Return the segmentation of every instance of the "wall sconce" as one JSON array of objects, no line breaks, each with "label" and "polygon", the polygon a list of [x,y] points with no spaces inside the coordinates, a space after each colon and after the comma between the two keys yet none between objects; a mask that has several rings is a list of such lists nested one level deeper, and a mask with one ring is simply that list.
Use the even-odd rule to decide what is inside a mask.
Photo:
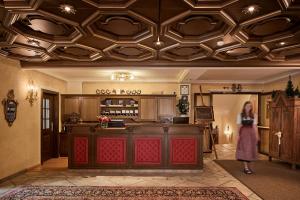
[{"label": "wall sconce", "polygon": [[224,130],[224,134],[228,136],[231,135],[230,128],[228,124],[227,127],[225,131]]},{"label": "wall sconce", "polygon": [[228,142],[232,143],[231,142],[232,138],[232,130],[231,132],[230,128],[228,124],[227,127],[225,131],[224,132],[224,133],[226,136],[228,140]]},{"label": "wall sconce", "polygon": [[35,101],[39,98],[36,97],[38,97],[38,93],[37,88],[34,84],[33,80],[30,80],[28,83],[27,90],[28,88],[26,100],[28,100],[31,106],[33,105],[34,101]]}]

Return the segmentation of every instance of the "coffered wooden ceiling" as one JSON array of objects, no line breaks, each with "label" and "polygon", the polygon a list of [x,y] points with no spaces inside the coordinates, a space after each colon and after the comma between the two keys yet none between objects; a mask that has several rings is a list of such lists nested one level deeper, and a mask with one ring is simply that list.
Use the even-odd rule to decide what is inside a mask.
[{"label": "coffered wooden ceiling", "polygon": [[[159,0],[36,0],[0,0],[0,54],[21,61],[23,68],[62,67],[123,67],[241,67],[300,67],[300,0]],[[75,8],[76,12],[68,14],[60,11],[59,5],[68,4]],[[244,12],[246,7],[255,5],[257,9],[252,14]],[[159,47],[153,45],[159,35],[164,44]],[[217,44],[223,41],[222,45]]]}]

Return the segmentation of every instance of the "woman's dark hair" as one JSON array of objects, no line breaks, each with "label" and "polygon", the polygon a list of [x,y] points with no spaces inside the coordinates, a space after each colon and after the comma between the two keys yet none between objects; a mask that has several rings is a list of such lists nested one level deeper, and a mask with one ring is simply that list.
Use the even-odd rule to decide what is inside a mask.
[{"label": "woman's dark hair", "polygon": [[[241,115],[243,117],[249,117],[253,119],[254,117],[253,110],[253,106],[251,101],[246,101],[243,106],[243,107]],[[250,109],[248,116],[245,109],[245,108],[247,104],[251,104],[252,107],[251,110]]]}]

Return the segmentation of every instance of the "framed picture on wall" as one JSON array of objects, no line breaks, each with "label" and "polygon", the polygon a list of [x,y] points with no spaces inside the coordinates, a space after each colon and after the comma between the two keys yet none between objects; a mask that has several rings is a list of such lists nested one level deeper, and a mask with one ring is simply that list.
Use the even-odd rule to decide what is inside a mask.
[{"label": "framed picture on wall", "polygon": [[189,85],[180,85],[180,95],[189,95]]},{"label": "framed picture on wall", "polygon": [[214,114],[213,107],[211,106],[196,106],[195,109],[195,120],[200,121],[214,121]]}]

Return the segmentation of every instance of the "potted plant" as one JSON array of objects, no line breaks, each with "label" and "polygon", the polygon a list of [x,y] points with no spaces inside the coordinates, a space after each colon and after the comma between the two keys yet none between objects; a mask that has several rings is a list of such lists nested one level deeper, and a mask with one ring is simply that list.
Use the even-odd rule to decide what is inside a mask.
[{"label": "potted plant", "polygon": [[176,105],[178,108],[181,115],[182,116],[186,116],[189,110],[189,105],[188,98],[187,96],[183,96],[181,97],[183,98],[179,99],[179,103]]}]

